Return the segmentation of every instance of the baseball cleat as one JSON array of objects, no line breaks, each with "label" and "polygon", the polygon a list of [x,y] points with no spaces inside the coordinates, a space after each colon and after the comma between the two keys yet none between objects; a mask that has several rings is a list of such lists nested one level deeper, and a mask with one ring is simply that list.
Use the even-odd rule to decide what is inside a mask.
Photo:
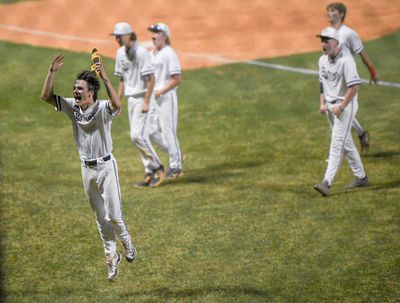
[{"label": "baseball cleat", "polygon": [[366,177],[359,179],[361,178],[356,178],[349,184],[345,186],[346,189],[350,189],[362,187],[366,187],[370,186],[367,175]]},{"label": "baseball cleat", "polygon": [[144,180],[142,181],[140,181],[134,184],[135,187],[140,187],[138,188],[147,187],[149,186],[151,182],[154,177],[154,174],[152,173],[146,173],[144,177]]},{"label": "baseball cleat", "polygon": [[132,243],[130,236],[127,241],[122,241],[122,244],[124,249],[124,253],[127,261],[129,262],[133,262],[136,258],[137,253],[135,248]]},{"label": "baseball cleat", "polygon": [[359,137],[361,148],[361,153],[362,155],[366,155],[368,152],[370,144],[369,143],[369,133],[366,131],[365,130],[361,136],[359,136]]},{"label": "baseball cleat", "polygon": [[330,189],[330,187],[327,181],[322,181],[321,183],[317,184],[315,184],[313,188],[317,191],[321,193],[324,196],[328,196]]},{"label": "baseball cleat", "polygon": [[118,275],[118,268],[122,260],[120,253],[116,252],[115,252],[114,256],[110,258],[108,257],[107,256],[108,272],[108,278],[109,282],[113,282],[117,279]]},{"label": "baseball cleat", "polygon": [[166,178],[169,179],[177,179],[175,178],[179,177],[183,175],[183,173],[182,169],[172,168],[170,168],[167,173]]},{"label": "baseball cleat", "polygon": [[155,176],[151,181],[149,184],[150,187],[156,187],[158,186],[164,181],[165,177],[165,171],[163,165],[159,165],[161,166],[154,170],[153,171],[153,172]]}]

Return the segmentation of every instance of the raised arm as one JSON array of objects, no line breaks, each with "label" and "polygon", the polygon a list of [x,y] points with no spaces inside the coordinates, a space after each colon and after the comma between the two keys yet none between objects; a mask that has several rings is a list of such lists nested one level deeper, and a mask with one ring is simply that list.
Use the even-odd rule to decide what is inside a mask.
[{"label": "raised arm", "polygon": [[63,63],[64,56],[60,54],[55,57],[51,63],[48,73],[44,82],[41,94],[41,99],[48,103],[49,104],[54,106],[56,105],[54,91],[53,93],[54,83],[55,73],[62,67]]},{"label": "raised arm", "polygon": [[107,75],[104,67],[101,63],[97,63],[96,65],[96,69],[99,73],[100,77],[102,78],[106,88],[108,96],[109,96],[111,103],[111,108],[113,109],[117,109],[121,108],[121,101],[117,93],[114,89]]}]

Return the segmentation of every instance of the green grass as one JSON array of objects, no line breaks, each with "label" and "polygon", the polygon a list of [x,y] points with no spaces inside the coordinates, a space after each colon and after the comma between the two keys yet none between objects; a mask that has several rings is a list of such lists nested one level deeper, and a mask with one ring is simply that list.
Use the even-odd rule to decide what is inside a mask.
[{"label": "green grass", "polygon": [[[0,42],[0,56],[8,59],[0,61],[1,126],[1,279],[4,302],[338,302],[397,302],[400,298],[400,229],[399,203],[400,185],[400,108],[398,88],[362,85],[358,118],[371,133],[371,151],[362,159],[373,186],[362,190],[346,191],[342,188],[353,178],[346,162],[334,182],[331,196],[323,198],[312,189],[313,184],[320,181],[325,170],[330,136],[326,119],[318,113],[319,84],[316,77],[239,64],[185,72],[184,83],[179,89],[180,115],[179,135],[186,160],[184,164],[185,176],[156,189],[138,190],[131,185],[144,176],[138,152],[130,143],[126,111],[113,123],[114,154],[118,160],[125,216],[138,250],[138,259],[133,265],[123,261],[118,282],[107,283],[105,262],[93,215],[83,193],[78,155],[74,145],[70,123],[65,115],[56,113],[39,98],[42,85],[50,60],[58,51]],[[369,43],[367,48],[383,81],[400,82],[398,51],[400,47],[400,32]],[[75,74],[88,66],[89,55],[64,52],[65,65],[56,78],[56,93],[70,95]],[[319,52],[267,61],[282,64],[315,69]],[[104,62],[111,76],[113,61],[107,58]],[[359,67],[362,76],[367,77],[365,68]]]}]

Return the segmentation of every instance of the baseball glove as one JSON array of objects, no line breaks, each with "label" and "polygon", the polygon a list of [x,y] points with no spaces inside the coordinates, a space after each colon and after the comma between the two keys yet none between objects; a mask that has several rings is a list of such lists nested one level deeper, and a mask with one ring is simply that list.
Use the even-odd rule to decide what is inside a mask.
[{"label": "baseball glove", "polygon": [[96,69],[96,65],[97,63],[101,63],[102,65],[102,58],[97,48],[93,48],[91,56],[91,71],[96,73],[97,77],[99,74]]}]

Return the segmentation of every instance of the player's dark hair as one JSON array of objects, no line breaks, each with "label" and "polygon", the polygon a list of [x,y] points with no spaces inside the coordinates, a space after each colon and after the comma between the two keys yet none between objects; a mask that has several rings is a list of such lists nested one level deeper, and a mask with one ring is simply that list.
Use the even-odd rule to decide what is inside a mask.
[{"label": "player's dark hair", "polygon": [[342,3],[338,2],[334,2],[327,5],[327,10],[331,9],[335,9],[339,11],[339,13],[342,13],[343,15],[342,19],[341,21],[343,22],[346,16],[347,11],[346,6]]},{"label": "player's dark hair", "polygon": [[91,71],[86,70],[77,74],[76,79],[77,80],[83,80],[87,82],[88,88],[89,91],[93,91],[94,92],[94,96],[93,97],[96,102],[97,98],[98,92],[100,89],[100,83],[97,77],[95,72],[91,72]]},{"label": "player's dark hair", "polygon": [[137,41],[137,37],[136,33],[132,32],[131,35],[130,39],[132,40],[130,41]]}]

